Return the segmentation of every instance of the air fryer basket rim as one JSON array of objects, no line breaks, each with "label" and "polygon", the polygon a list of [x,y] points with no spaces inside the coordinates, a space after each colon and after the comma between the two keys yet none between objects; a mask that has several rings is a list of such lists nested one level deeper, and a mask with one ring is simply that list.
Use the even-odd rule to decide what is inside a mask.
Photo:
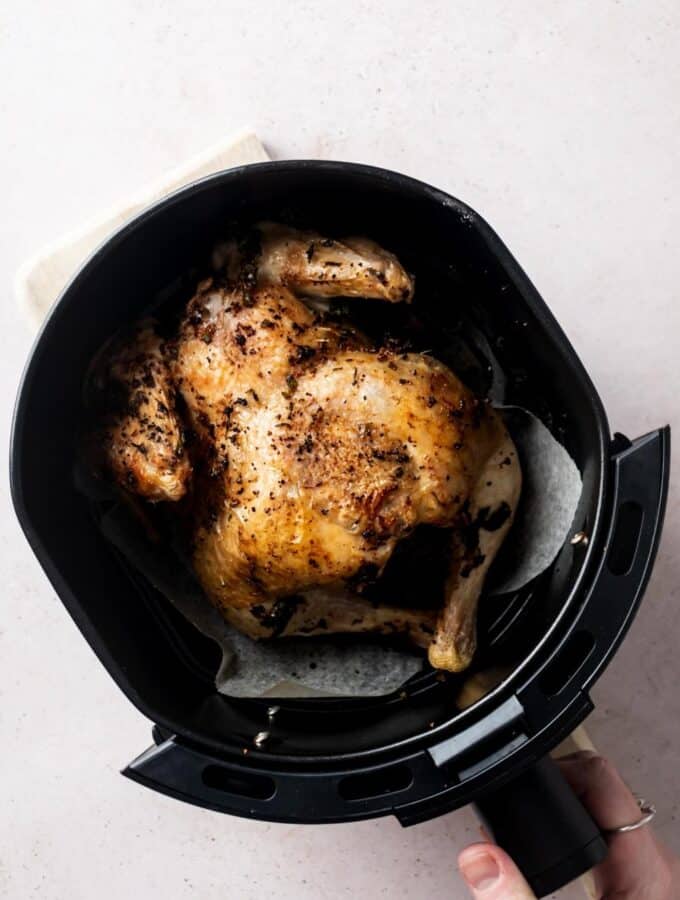
[{"label": "air fryer basket rim", "polygon": [[[591,541],[585,552],[584,562],[571,591],[572,598],[577,596],[599,550],[600,524],[605,513],[603,501],[606,491],[608,429],[602,404],[588,376],[563,333],[524,272],[497,235],[481,216],[464,203],[422,182],[390,171],[352,163],[302,160],[264,163],[241,167],[209,176],[177,191],[137,215],[97,248],[65,288],[43,325],[36,339],[23,375],[12,428],[11,479],[12,496],[20,522],[33,549],[60,596],[83,632],[119,685],[144,715],[172,729],[172,722],[165,722],[150,709],[121,672],[118,661],[109,657],[98,643],[96,632],[55,565],[40,535],[33,527],[25,506],[21,480],[24,402],[42,354],[46,351],[52,330],[71,302],[75,302],[78,285],[105,255],[111,254],[122,241],[166,210],[182,202],[184,198],[257,171],[337,173],[348,172],[372,181],[384,181],[406,192],[418,192],[432,202],[444,205],[466,216],[480,234],[544,329],[552,334],[569,356],[574,374],[581,379],[598,411],[600,426],[598,438],[603,477],[600,481],[596,520],[592,524]],[[456,728],[482,718],[505,697],[510,696],[544,647],[564,624],[572,603],[565,602],[562,612],[540,643],[506,680],[472,707],[459,713],[455,718]],[[430,735],[445,734],[453,723],[440,724]],[[420,735],[398,744],[409,744],[426,736]],[[383,747],[386,752],[393,748]]]}]

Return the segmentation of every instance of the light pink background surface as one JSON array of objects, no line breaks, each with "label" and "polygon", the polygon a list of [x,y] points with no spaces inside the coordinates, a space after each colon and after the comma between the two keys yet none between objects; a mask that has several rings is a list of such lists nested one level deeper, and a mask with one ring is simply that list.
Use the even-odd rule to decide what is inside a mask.
[{"label": "light pink background surface", "polygon": [[[10,284],[15,268],[34,250],[235,128],[252,124],[274,156],[354,159],[402,170],[449,190],[476,208],[497,228],[564,326],[602,394],[613,427],[634,436],[668,421],[680,426],[680,252],[680,54],[680,8],[673,2],[530,3],[396,2],[379,6],[354,0],[342,4],[245,2],[110,4],[5,1],[0,7],[1,220],[0,267],[4,292],[0,307],[3,455],[14,393],[31,338],[12,301]],[[406,831],[389,819],[348,826],[316,828],[269,825],[228,818],[170,801],[123,780],[116,770],[149,743],[149,726],[118,692],[70,622],[18,531],[4,484],[0,522],[3,586],[0,602],[0,897],[50,900],[137,897],[218,898],[466,897],[455,870],[456,852],[478,833],[472,813],[464,810]],[[658,564],[639,617],[626,643],[593,694],[598,708],[587,724],[596,743],[617,762],[630,783],[659,804],[658,830],[680,850],[678,814],[680,509],[674,484]],[[573,887],[563,897],[583,896]]]}]

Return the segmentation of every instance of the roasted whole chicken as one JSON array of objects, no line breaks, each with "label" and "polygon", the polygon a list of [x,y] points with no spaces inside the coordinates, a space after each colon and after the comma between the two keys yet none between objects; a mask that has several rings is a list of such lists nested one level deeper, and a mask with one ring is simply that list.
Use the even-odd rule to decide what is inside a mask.
[{"label": "roasted whole chicken", "polygon": [[[258,226],[256,242],[227,242],[214,250],[215,276],[202,280],[172,336],[161,336],[150,318],[108,344],[95,362],[93,380],[99,401],[94,439],[100,466],[128,493],[154,503],[162,501],[187,525],[193,568],[208,598],[230,623],[253,638],[355,632],[402,634],[426,649],[432,666],[456,672],[467,667],[475,650],[477,601],[488,569],[511,524],[519,496],[521,476],[516,450],[497,412],[467,389],[449,368],[430,356],[375,344],[351,324],[319,309],[337,297],[357,299],[352,302],[410,303],[414,282],[393,255],[366,238],[333,239],[268,223]],[[379,578],[397,545],[422,524],[451,529],[449,574],[438,610],[371,602],[361,593]]]}]

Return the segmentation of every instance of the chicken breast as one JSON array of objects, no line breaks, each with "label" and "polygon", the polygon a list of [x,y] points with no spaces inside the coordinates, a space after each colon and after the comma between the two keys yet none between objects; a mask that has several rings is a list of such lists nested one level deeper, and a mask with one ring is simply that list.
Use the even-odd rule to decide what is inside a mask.
[{"label": "chicken breast", "polygon": [[[154,394],[148,395],[149,407],[133,404],[109,435],[109,466],[122,485],[150,499],[177,500],[191,475],[192,564],[209,599],[233,625],[255,638],[336,632],[402,633],[428,650],[432,665],[454,671],[467,667],[475,648],[475,611],[484,576],[511,523],[522,480],[516,451],[498,414],[473,395],[445,365],[430,356],[375,346],[353,326],[314,311],[302,298],[343,296],[409,303],[414,283],[394,256],[366,239],[335,240],[270,224],[261,226],[260,250],[254,256],[233,242],[220,248],[218,275],[201,283],[172,342],[162,349],[145,326],[129,346],[130,359],[154,358]],[[421,524],[452,529],[450,574],[440,612],[367,601],[361,591],[379,578],[399,542]],[[137,430],[154,410],[166,444],[138,450]],[[189,457],[170,434],[179,436],[178,407],[193,438]],[[113,355],[112,372],[119,372],[121,356]],[[123,382],[134,397],[133,375]]]}]

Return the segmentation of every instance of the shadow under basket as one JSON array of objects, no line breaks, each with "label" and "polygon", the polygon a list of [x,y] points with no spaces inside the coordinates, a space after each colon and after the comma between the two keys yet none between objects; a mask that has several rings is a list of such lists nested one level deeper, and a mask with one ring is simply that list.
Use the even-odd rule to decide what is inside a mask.
[{"label": "shadow under basket", "polygon": [[[432,187],[391,172],[347,163],[303,161],[259,164],[220,173],[181,190],[136,217],[95,252],[62,294],[36,341],[19,391],[12,436],[11,485],[16,512],[32,547],[62,601],[102,663],[135,706],[154,723],[154,745],[123,770],[126,775],[161,792],[215,810],[267,820],[300,823],[340,822],[392,814],[408,826],[474,801],[498,841],[513,855],[539,897],[553,891],[605,857],[606,842],[546,755],[592,710],[588,693],[629,627],[649,577],[660,533],[668,481],[669,433],[666,427],[634,441],[611,435],[599,397],[568,341],[524,273],[491,228],[471,208]],[[78,492],[71,476],[82,409],[82,384],[90,359],[106,338],[149,308],[149,298],[194,269],[230,221],[245,225],[262,219],[279,220],[333,234],[364,233],[393,250],[417,280],[417,314],[429,324],[434,356],[456,358],[458,374],[480,392],[489,389],[479,359],[466,362],[456,349],[470,327],[483,335],[501,375],[504,402],[524,407],[540,418],[568,450],[581,472],[583,488],[574,526],[588,541],[567,542],[548,571],[517,593],[481,602],[476,670],[502,664],[510,674],[477,702],[462,710],[456,705],[457,677],[428,671],[411,679],[398,694],[373,699],[232,699],[215,691],[216,649],[130,570],[94,525],[87,500]]]}]

